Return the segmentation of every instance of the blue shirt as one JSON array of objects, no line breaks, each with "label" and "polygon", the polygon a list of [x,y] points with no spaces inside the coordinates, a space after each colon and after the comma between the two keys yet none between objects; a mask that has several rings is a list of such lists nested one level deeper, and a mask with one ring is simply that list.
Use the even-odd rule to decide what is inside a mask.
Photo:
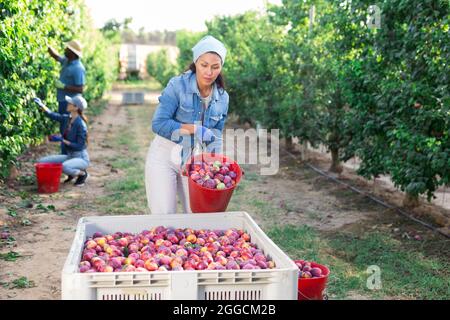
[{"label": "blue shirt", "polygon": [[[192,151],[194,140],[194,136],[181,136],[177,133],[182,124],[194,124],[201,121],[202,125],[213,130],[215,137],[214,141],[207,144],[207,152],[222,153],[222,139],[224,126],[227,118],[229,102],[229,98],[228,93],[224,90],[220,89],[214,84],[211,101],[209,106],[204,112],[203,123],[202,120],[202,109],[201,96],[197,85],[196,74],[191,71],[188,71],[171,79],[159,98],[159,103],[153,117],[152,124],[152,128],[153,132],[167,139],[183,144],[182,159],[182,163],[185,163]],[[188,139],[187,143],[184,139]]]},{"label": "blue shirt", "polygon": [[[72,124],[72,125],[69,131],[68,129],[66,133],[63,138],[71,143],[67,145],[62,142],[62,144],[69,155],[75,153],[83,151],[87,148],[87,126],[81,117],[77,117]],[[70,114],[60,114],[56,112],[45,112],[45,115],[51,119],[60,122],[63,128],[63,133],[67,130],[70,123],[71,118]],[[84,159],[89,162],[89,158],[85,152],[87,159]]]},{"label": "blue shirt", "polygon": [[[85,85],[85,68],[80,59],[77,59],[69,62],[68,57],[62,57],[59,61],[62,67],[60,73],[60,78],[59,76],[60,81],[66,85],[75,86],[81,86]],[[68,91],[61,89],[57,89],[57,101],[62,102],[60,101],[65,101],[65,95],[72,97],[78,93]]]}]

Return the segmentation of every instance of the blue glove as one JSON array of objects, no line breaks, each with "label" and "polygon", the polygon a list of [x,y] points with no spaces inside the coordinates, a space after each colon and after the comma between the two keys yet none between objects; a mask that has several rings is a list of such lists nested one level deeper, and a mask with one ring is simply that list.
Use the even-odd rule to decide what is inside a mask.
[{"label": "blue glove", "polygon": [[198,126],[195,132],[195,136],[198,141],[203,142],[211,142],[213,141],[215,136],[211,130],[203,126]]},{"label": "blue glove", "polygon": [[43,102],[42,102],[40,98],[35,97],[34,99],[33,97],[33,101],[37,104],[42,108],[46,107],[45,106]]},{"label": "blue glove", "polygon": [[51,135],[49,138],[50,141],[55,142],[59,142],[63,141],[63,140],[62,136],[58,135]]}]

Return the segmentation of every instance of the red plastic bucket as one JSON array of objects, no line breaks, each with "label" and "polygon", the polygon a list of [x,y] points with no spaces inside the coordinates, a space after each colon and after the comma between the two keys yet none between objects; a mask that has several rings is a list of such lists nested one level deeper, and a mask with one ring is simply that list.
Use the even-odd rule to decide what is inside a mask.
[{"label": "red plastic bucket", "polygon": [[[188,174],[188,182],[190,206],[193,213],[225,212],[234,190],[238,184],[242,176],[242,171],[239,165],[234,161],[223,155],[217,154],[213,155],[209,153],[205,153],[194,156],[186,165],[186,170]],[[236,184],[229,188],[221,190],[213,189],[209,189],[199,185],[189,177],[191,163],[198,161],[203,161],[212,162],[217,160],[223,162],[230,162],[230,170],[236,172]]]},{"label": "red plastic bucket", "polygon": [[39,193],[53,193],[58,192],[60,183],[60,177],[62,173],[62,163],[36,163],[35,165],[37,178],[38,190]]},{"label": "red plastic bucket", "polygon": [[[324,296],[323,292],[324,292],[330,271],[326,266],[317,263],[311,262],[311,267],[316,267],[322,269],[322,276],[315,278],[298,278],[298,300],[324,300]],[[302,262],[302,260],[295,260],[295,262]]]}]

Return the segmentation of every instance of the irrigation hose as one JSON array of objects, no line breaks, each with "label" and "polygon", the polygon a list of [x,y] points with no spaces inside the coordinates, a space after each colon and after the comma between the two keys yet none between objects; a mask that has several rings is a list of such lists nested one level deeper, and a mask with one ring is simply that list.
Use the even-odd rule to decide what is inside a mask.
[{"label": "irrigation hose", "polygon": [[[331,180],[348,188],[357,193],[362,195],[383,206],[389,209],[392,209],[409,219],[424,226],[425,227],[450,239],[450,235],[447,234],[439,230],[430,224],[423,221],[412,216],[412,215],[398,207],[393,205],[391,205],[374,196],[360,190],[336,178],[329,175],[325,172],[307,162],[304,162],[309,168],[323,176]],[[293,159],[298,160],[296,156],[285,149],[285,152],[293,158]]]}]

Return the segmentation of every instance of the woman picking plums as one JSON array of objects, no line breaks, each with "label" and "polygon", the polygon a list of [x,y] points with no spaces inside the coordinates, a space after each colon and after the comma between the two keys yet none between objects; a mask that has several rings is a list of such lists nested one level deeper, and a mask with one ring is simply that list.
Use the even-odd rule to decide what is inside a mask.
[{"label": "woman picking plums", "polygon": [[156,135],[150,146],[147,156],[145,168],[146,191],[149,209],[154,214],[165,214],[176,213],[177,205],[177,193],[181,202],[184,212],[191,212],[189,204],[187,178],[182,175],[182,168],[190,156],[195,145],[199,144],[206,147],[206,152],[213,153],[221,153],[222,147],[222,133],[228,112],[229,96],[225,90],[222,69],[227,51],[223,43],[211,36],[206,36],[193,47],[193,61],[186,72],[171,79],[159,98],[159,104],[152,119],[152,130]]},{"label": "woman picking plums", "polygon": [[66,96],[68,114],[62,114],[53,112],[38,98],[34,99],[46,116],[55,121],[60,122],[63,134],[61,135],[53,135],[50,140],[54,142],[59,142],[65,146],[66,154],[53,155],[42,158],[37,162],[41,163],[62,163],[63,171],[68,177],[63,183],[67,183],[75,179],[75,186],[83,186],[88,176],[88,174],[86,170],[90,163],[89,156],[87,150],[88,139],[87,120],[83,112],[87,107],[87,103],[80,93],[72,97]]}]

